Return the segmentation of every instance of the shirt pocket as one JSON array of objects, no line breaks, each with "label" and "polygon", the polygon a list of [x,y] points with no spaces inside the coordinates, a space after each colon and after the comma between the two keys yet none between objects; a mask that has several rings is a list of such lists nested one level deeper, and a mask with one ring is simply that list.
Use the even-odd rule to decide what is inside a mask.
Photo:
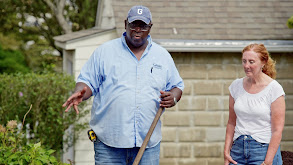
[{"label": "shirt pocket", "polygon": [[148,81],[150,85],[153,89],[158,91],[162,90],[164,91],[166,87],[166,72],[164,68],[159,65],[154,65],[151,69],[150,75],[148,79],[150,81]]}]

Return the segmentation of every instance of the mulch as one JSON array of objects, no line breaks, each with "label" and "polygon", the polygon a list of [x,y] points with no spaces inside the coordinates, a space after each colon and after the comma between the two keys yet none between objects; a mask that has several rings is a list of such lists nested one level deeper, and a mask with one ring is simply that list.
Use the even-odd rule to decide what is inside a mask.
[{"label": "mulch", "polygon": [[287,151],[281,151],[282,159],[283,161],[283,165],[293,165],[293,152]]}]

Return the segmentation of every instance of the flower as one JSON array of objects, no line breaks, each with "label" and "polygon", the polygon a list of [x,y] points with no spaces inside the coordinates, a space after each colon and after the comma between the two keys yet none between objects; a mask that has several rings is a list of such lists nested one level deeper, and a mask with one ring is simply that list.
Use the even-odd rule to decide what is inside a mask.
[{"label": "flower", "polygon": [[4,126],[0,125],[0,132],[6,133],[4,132],[6,132],[6,128]]},{"label": "flower", "polygon": [[22,97],[23,97],[23,93],[21,92],[19,92],[19,96]]},{"label": "flower", "polygon": [[17,121],[15,120],[10,120],[12,121],[8,121],[7,126],[7,128],[9,128],[13,129],[17,127]]}]

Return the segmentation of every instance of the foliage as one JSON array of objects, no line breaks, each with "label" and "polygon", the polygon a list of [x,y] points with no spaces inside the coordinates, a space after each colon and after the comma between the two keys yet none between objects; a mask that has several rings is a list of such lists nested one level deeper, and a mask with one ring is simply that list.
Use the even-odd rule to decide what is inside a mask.
[{"label": "foliage", "polygon": [[45,148],[41,146],[41,142],[34,144],[30,144],[21,146],[21,138],[19,137],[24,137],[24,134],[22,130],[17,128],[17,121],[13,120],[8,122],[6,127],[1,125],[0,126],[0,137],[1,141],[0,146],[0,164],[7,164],[11,165],[16,164],[14,165],[23,164],[23,165],[30,164],[64,164],[62,163],[57,161],[55,157],[52,154],[56,151],[49,149],[45,149]]},{"label": "foliage", "polygon": [[[22,142],[24,144],[41,142],[47,148],[51,148],[61,153],[63,145],[71,146],[74,139],[76,140],[78,133],[89,124],[85,122],[79,122],[79,119],[84,117],[88,112],[88,110],[83,110],[85,104],[78,106],[81,110],[79,115],[76,115],[75,111],[71,111],[65,114],[62,105],[69,96],[72,89],[74,89],[75,83],[71,76],[56,73],[36,74],[35,73],[23,74],[18,73],[12,75],[4,74],[0,75],[0,124],[3,124],[10,120],[15,120],[20,121],[25,114],[28,108],[32,103],[32,111],[28,114],[24,131],[27,136]],[[71,124],[74,124],[75,135],[63,137],[65,131]]]},{"label": "foliage", "polygon": [[67,5],[66,10],[71,12],[68,12],[69,21],[70,19],[72,22],[72,30],[75,31],[86,29],[93,27],[95,24],[96,13],[98,2],[98,0],[82,0],[84,1],[76,0],[71,0],[72,5],[73,9],[71,10],[70,11],[70,6],[68,6]]},{"label": "foliage", "polygon": [[7,49],[10,50],[15,50],[19,49],[19,48],[21,44],[22,43],[18,40],[14,39],[16,37],[12,34],[7,36],[2,35],[4,34],[0,32],[0,44],[2,48],[2,49],[7,50]]},{"label": "foliage", "polygon": [[292,16],[288,19],[287,24],[287,25],[291,30],[293,27],[293,16]]},{"label": "foliage", "polygon": [[[39,72],[50,66],[55,66],[51,69],[57,72],[61,70],[62,60],[62,50],[55,46],[53,37],[64,34],[66,34],[57,18],[56,12],[47,5],[49,1],[59,8],[58,3],[65,0],[0,0],[0,44],[5,50],[8,37],[12,46],[22,53],[25,57],[26,64],[35,72]],[[72,28],[72,31],[76,31],[93,27],[95,24],[95,20],[98,0],[84,0],[80,1],[76,0],[67,0],[61,14],[65,19],[68,26]],[[1,35],[6,37],[6,41],[3,41]]]},{"label": "foliage", "polygon": [[[58,35],[65,34],[61,27],[61,26],[56,17],[56,15],[44,0],[31,0],[27,1],[19,0],[5,0],[5,3],[0,1],[1,5],[0,10],[0,24],[5,26],[1,26],[0,29],[4,34],[13,33],[17,33],[19,38],[25,42],[33,40],[36,43],[43,38],[45,38],[49,45],[55,49],[58,49],[54,44],[53,37]],[[63,15],[67,21],[68,24],[72,25],[72,30],[76,31],[93,27],[95,24],[96,11],[98,2],[98,0],[85,0],[81,1],[73,0],[68,0],[65,5]],[[50,0],[54,5],[54,2],[58,3],[60,0],[56,1]],[[55,4],[56,6],[59,4]]]},{"label": "foliage", "polygon": [[8,73],[21,72],[25,73],[29,71],[29,69],[25,62],[24,56],[23,55],[20,51],[10,50],[3,50],[0,44],[0,73],[4,73],[4,72]]}]

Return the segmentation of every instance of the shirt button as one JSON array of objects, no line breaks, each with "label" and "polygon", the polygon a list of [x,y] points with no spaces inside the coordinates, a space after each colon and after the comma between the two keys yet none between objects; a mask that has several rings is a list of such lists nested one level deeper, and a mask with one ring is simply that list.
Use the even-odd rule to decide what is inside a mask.
[{"label": "shirt button", "polygon": [[244,136],[244,139],[248,138],[246,137],[248,136]]}]

